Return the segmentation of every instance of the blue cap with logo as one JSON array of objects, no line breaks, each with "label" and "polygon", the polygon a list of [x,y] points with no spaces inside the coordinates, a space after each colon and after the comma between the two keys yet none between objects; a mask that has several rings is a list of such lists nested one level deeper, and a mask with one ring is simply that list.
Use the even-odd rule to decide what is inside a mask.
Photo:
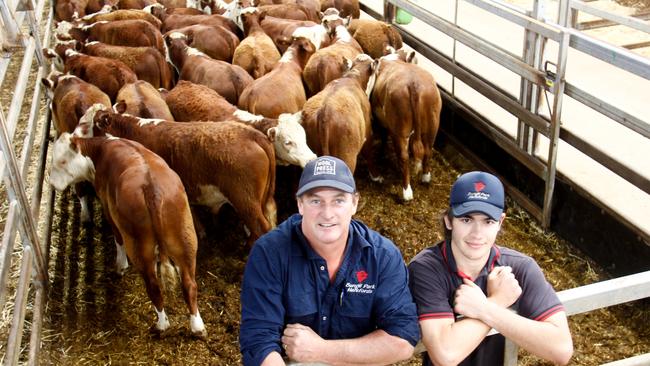
[{"label": "blue cap with logo", "polygon": [[305,167],[300,178],[298,190],[295,196],[300,196],[309,190],[321,187],[328,187],[338,189],[348,193],[352,193],[356,192],[356,187],[353,175],[349,168],[341,159],[331,156],[322,156],[309,162]]},{"label": "blue cap with logo", "polygon": [[450,199],[451,214],[455,217],[463,216],[471,213],[478,212],[482,213],[495,220],[499,220],[504,210],[504,190],[503,185],[499,179],[493,175],[489,173],[478,171],[473,171],[460,176],[453,185],[451,190]]}]

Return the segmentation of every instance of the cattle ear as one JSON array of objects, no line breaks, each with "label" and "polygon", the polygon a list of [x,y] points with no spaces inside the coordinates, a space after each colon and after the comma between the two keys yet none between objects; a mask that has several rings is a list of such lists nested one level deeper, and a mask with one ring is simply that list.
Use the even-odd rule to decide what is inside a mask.
[{"label": "cattle ear", "polygon": [[274,142],[277,134],[277,127],[272,127],[267,130],[267,137],[268,137],[270,141]]},{"label": "cattle ear", "polygon": [[49,48],[43,48],[42,51],[43,56],[48,59],[51,59],[56,57],[57,55],[55,51],[53,49]]},{"label": "cattle ear", "polygon": [[54,89],[54,83],[50,80],[47,78],[41,78],[41,83],[48,89]]},{"label": "cattle ear", "polygon": [[122,99],[118,101],[117,102],[113,107],[113,110],[117,113],[121,114],[125,113],[127,109],[127,105],[125,100],[123,99]]},{"label": "cattle ear", "polygon": [[417,60],[416,56],[415,51],[408,51],[406,55],[406,62],[409,63],[417,64]]}]

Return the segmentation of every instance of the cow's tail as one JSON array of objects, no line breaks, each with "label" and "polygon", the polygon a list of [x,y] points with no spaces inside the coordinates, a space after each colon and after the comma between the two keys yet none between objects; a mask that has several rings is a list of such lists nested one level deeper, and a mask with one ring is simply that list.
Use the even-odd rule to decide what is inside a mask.
[{"label": "cow's tail", "polygon": [[421,116],[420,109],[425,107],[424,105],[420,106],[420,96],[421,94],[416,83],[410,83],[408,87],[409,93],[409,100],[411,112],[410,114],[413,132],[409,139],[409,143],[411,154],[414,158],[414,172],[417,176],[422,170],[422,158],[424,154],[424,147],[422,141],[422,127],[421,118],[426,116]]},{"label": "cow's tail", "polygon": [[[178,283],[177,272],[171,262],[167,251],[165,238],[162,238],[161,235],[164,231],[162,219],[163,201],[161,192],[156,192],[156,187],[152,184],[148,184],[143,187],[146,205],[149,212],[149,216],[155,241],[156,247],[157,266],[156,267],[159,280],[162,291],[166,292],[176,287]],[[148,181],[153,183],[153,178],[148,172]]]}]

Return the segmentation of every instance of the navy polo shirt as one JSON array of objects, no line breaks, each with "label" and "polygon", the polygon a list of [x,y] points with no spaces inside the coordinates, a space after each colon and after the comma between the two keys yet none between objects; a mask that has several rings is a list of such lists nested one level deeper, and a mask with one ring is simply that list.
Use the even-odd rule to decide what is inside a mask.
[{"label": "navy polo shirt", "polygon": [[324,339],[345,339],[361,337],[377,329],[381,329],[394,336],[400,337],[415,345],[419,339],[419,329],[415,307],[408,286],[408,273],[399,249],[390,241],[358,221],[352,220],[344,257],[334,282],[330,283],[326,261],[311,248],[301,231],[302,215],[295,214],[275,229],[259,238],[252,249],[245,268],[241,294],[242,314],[240,330],[240,345],[245,365],[259,365],[271,351],[283,352],[280,346],[282,333],[287,324],[299,323],[310,327]]},{"label": "navy polo shirt", "polygon": [[[452,252],[450,244],[446,242],[442,242],[423,250],[415,256],[409,264],[410,287],[418,309],[418,320],[442,318],[452,318],[457,321],[463,319],[453,312],[453,302],[455,290],[463,283],[463,278],[469,278],[487,294],[487,277],[495,266],[510,266],[514,275],[522,289],[521,295],[510,308],[517,311],[519,315],[531,319],[541,321],[564,309],[552,286],[547,282],[541,269],[533,259],[521,253],[511,249],[494,245],[485,266],[476,279],[472,279],[457,268]],[[479,345],[460,365],[503,365],[505,340],[501,334],[495,334],[484,339]],[[425,351],[423,365],[433,365]]]}]

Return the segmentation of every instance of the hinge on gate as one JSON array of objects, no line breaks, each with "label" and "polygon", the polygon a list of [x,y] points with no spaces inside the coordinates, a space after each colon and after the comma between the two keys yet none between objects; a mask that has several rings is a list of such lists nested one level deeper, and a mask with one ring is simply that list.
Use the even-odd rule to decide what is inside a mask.
[{"label": "hinge on gate", "polygon": [[[546,86],[551,89],[554,87],[555,77],[556,79],[557,66],[556,64],[548,60],[544,62],[544,66],[545,78]],[[553,65],[553,69],[552,71],[550,67],[549,69],[549,65]]]}]

